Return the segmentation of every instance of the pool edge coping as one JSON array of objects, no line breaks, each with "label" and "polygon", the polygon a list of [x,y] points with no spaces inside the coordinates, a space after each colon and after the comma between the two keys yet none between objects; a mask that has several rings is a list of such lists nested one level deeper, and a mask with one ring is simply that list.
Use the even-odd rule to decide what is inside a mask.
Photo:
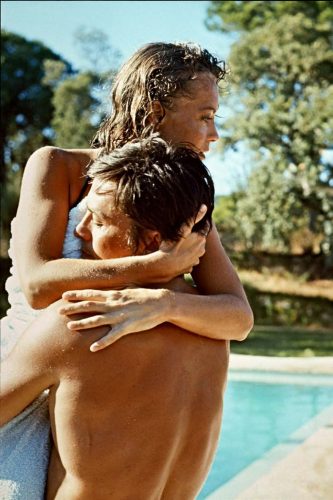
[{"label": "pool edge coping", "polygon": [[232,500],[236,499],[238,495],[255,483],[261,477],[269,472],[273,466],[283,459],[302,444],[319,429],[330,426],[333,420],[333,404],[324,409],[314,417],[297,429],[283,441],[265,453],[259,458],[253,462],[220,487],[205,497],[205,500],[220,500],[225,499]]},{"label": "pool edge coping", "polygon": [[312,374],[333,375],[333,356],[313,357],[287,357],[259,356],[230,353],[230,357],[229,370],[236,371],[245,371],[249,370],[258,371],[301,373]]}]

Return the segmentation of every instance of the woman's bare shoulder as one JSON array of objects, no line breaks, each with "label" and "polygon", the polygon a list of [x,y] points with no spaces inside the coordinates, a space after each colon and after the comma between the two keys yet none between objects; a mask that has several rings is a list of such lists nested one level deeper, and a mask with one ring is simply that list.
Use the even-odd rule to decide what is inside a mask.
[{"label": "woman's bare shoulder", "polygon": [[[86,176],[88,167],[101,151],[97,149],[66,149],[53,146],[44,146],[33,153],[28,160],[24,172],[21,192],[21,196],[30,191],[34,185],[35,189],[47,192],[45,197],[49,196],[48,189],[52,189],[53,195],[57,192],[61,193],[68,193],[70,205],[76,200],[82,187],[83,180]],[[28,190],[24,188],[28,185]]]},{"label": "woman's bare shoulder", "polygon": [[40,169],[53,167],[51,169],[73,169],[77,168],[81,169],[86,167],[90,162],[97,158],[100,151],[99,149],[66,149],[54,146],[43,146],[32,153],[27,164],[27,168],[34,168],[38,167]]}]

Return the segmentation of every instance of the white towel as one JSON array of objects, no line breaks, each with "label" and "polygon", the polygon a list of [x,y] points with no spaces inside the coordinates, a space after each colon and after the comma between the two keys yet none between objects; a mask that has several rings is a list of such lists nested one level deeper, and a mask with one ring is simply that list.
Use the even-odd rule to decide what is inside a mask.
[{"label": "white towel", "polygon": [[[48,409],[47,392],[45,392],[21,413],[0,429],[0,500],[43,500],[46,482],[50,450],[50,427]],[[6,283],[6,288],[11,307],[7,312],[7,316],[1,319],[1,359],[6,358],[24,331],[33,321],[40,312],[32,309],[26,300],[20,286],[16,268],[15,257],[11,249],[10,256],[12,260],[11,274]],[[70,211],[68,223],[63,248],[63,257],[70,258],[81,258],[81,240],[74,235],[75,227],[80,221],[86,210],[86,200],[84,199]],[[15,233],[15,219],[12,224],[12,232]]]},{"label": "white towel", "polygon": [[0,500],[43,500],[46,482],[50,451],[50,430],[47,393],[43,393],[19,415],[0,428]]}]

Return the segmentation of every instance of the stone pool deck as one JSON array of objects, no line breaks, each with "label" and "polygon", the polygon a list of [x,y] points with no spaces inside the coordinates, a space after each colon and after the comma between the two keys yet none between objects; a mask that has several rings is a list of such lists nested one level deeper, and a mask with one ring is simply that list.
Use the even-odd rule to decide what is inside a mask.
[{"label": "stone pool deck", "polygon": [[[207,500],[281,500],[285,499],[300,500],[333,500],[333,400],[332,405],[309,425],[305,426],[294,434],[289,442],[272,450],[264,460],[259,460],[230,481],[221,488],[209,496]],[[303,358],[277,358],[239,355],[231,354],[230,368],[232,372],[252,371],[272,371],[276,372],[323,375],[333,375],[333,357]]]},{"label": "stone pool deck", "polygon": [[331,423],[318,430],[284,458],[275,464],[270,471],[256,481],[237,496],[237,500],[280,500],[284,499],[301,500],[331,500],[333,497],[333,419]]},{"label": "stone pool deck", "polygon": [[230,370],[249,370],[283,372],[308,374],[329,375],[333,375],[333,356],[329,357],[271,357],[231,354],[230,359]]}]

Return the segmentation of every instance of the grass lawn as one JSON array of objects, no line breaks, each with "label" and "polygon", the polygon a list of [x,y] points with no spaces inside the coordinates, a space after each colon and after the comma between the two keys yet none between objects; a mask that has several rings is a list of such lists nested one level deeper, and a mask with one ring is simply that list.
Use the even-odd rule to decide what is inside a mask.
[{"label": "grass lawn", "polygon": [[333,330],[315,330],[289,327],[265,326],[255,326],[245,341],[241,342],[232,341],[231,346],[231,352],[239,354],[257,355],[264,356],[291,356],[296,357],[300,356],[304,357],[317,356],[333,356]]}]

